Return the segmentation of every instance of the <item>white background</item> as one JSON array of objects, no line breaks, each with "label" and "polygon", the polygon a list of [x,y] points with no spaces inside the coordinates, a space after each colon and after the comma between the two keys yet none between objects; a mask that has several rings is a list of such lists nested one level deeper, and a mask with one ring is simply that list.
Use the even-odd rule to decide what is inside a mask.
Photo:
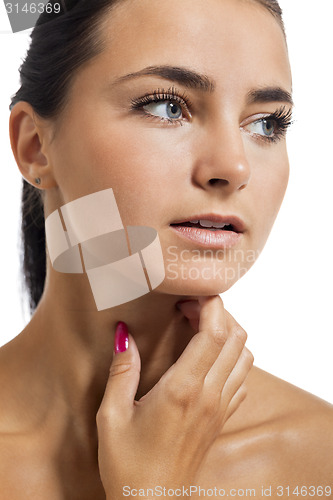
[{"label": "white background", "polygon": [[[248,345],[255,357],[255,365],[333,403],[333,330],[331,317],[332,305],[332,239],[331,220],[333,213],[333,170],[332,151],[333,83],[332,60],[333,38],[332,32],[333,0],[281,0],[287,32],[292,69],[296,120],[289,134],[288,145],[291,168],[290,182],[284,202],[265,249],[254,267],[228,292],[223,296],[226,307],[249,333]],[[0,219],[2,232],[0,251],[0,315],[0,346],[18,334],[30,318],[22,306],[19,261],[19,221],[21,177],[11,153],[8,135],[9,97],[18,89],[18,68],[28,46],[29,31],[15,34],[11,33],[3,2],[0,2],[0,43],[1,65],[0,100],[1,166],[0,189]]]}]

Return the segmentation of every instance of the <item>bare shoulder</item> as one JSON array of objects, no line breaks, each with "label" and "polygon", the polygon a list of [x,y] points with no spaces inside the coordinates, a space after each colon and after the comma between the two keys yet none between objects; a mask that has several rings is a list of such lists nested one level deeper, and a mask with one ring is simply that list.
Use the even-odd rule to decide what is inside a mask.
[{"label": "bare shoulder", "polygon": [[[0,500],[18,500],[22,498],[22,491],[29,492],[37,500],[41,497],[31,485],[34,477],[32,473],[33,469],[36,470],[34,441],[27,433],[22,430],[21,421],[21,417],[24,412],[18,410],[18,401],[22,400],[22,394],[28,394],[28,384],[26,376],[22,377],[23,370],[19,370],[20,360],[20,353],[15,357],[15,352],[14,348],[17,341],[14,339],[0,348],[0,467]],[[42,468],[46,463],[41,463]],[[40,466],[38,470],[43,470]]]},{"label": "bare shoulder", "polygon": [[[295,486],[325,486],[333,488],[333,406],[327,402],[254,366],[248,378],[248,396],[226,424],[215,448],[210,455],[204,481],[214,481],[231,488],[236,485],[245,488],[254,488],[258,495],[263,485],[272,486],[272,498],[279,498],[277,487],[286,488]],[[287,489],[283,492],[287,497]]]},{"label": "bare shoulder", "polygon": [[276,386],[277,400],[277,411],[276,430],[280,435],[278,450],[281,456],[280,467],[284,472],[286,477],[296,477],[305,481],[311,479],[318,482],[333,478],[332,466],[333,460],[333,406],[329,403],[312,394],[282,380],[267,374],[266,377],[272,378],[272,385]]},{"label": "bare shoulder", "polygon": [[252,420],[252,424],[261,426],[266,432],[270,430],[275,450],[275,455],[280,470],[284,471],[285,477],[291,474],[307,480],[310,472],[313,479],[319,479],[332,474],[333,452],[333,405],[316,396],[262,370],[254,368],[249,384],[249,397],[248,404],[251,404],[250,399],[252,399],[252,418],[254,418],[253,403],[261,415]]},{"label": "bare shoulder", "polygon": [[309,425],[321,422],[332,427],[333,410],[333,405],[326,401],[292,384],[254,366],[249,379],[248,389],[249,393],[249,403],[254,403],[258,404],[261,399],[262,417],[265,421],[270,420],[275,420],[291,424],[297,421],[300,425],[302,422]]},{"label": "bare shoulder", "polygon": [[[281,487],[279,491],[287,495],[288,488],[293,488],[296,493],[298,488],[304,487],[308,495],[322,496],[320,488],[331,496],[333,487],[333,406],[329,403],[314,395],[263,371],[259,370],[255,376],[263,380],[262,391],[262,396],[266,401],[263,406],[263,420],[260,424],[267,434],[267,439],[262,442],[262,456],[270,456],[270,466],[266,471],[267,482],[271,485],[277,497],[277,487]],[[316,487],[310,493],[309,487]]]}]

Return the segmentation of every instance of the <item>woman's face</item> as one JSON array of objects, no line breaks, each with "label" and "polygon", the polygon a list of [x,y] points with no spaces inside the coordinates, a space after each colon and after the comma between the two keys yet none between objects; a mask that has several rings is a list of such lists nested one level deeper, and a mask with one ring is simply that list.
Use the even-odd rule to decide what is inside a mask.
[{"label": "woman's face", "polygon": [[[144,0],[127,0],[120,3],[106,19],[103,32],[106,42],[104,51],[79,70],[73,82],[67,106],[58,124],[54,141],[46,146],[59,189],[46,191],[46,206],[51,209],[87,194],[113,187],[123,224],[153,226],[158,232],[165,262],[166,278],[156,291],[189,295],[222,293],[250,268],[264,245],[274,222],[286,189],[289,170],[284,131],[290,109],[291,77],[285,40],[279,24],[269,12],[254,2],[239,0]],[[212,214],[219,217],[235,215],[244,222],[243,232],[236,237],[232,247],[225,246],[228,236],[225,231],[185,229],[186,234],[201,235],[191,238],[169,224],[205,218]],[[202,243],[203,234],[208,234],[209,243]],[[277,111],[279,116],[263,120]]]}]

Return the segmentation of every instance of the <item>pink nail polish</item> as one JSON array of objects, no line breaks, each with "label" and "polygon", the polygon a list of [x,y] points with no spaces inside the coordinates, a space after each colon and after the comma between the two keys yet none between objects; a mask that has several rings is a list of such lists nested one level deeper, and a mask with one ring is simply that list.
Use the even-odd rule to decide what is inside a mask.
[{"label": "pink nail polish", "polygon": [[119,321],[116,326],[114,341],[114,351],[116,354],[122,352],[126,351],[128,347],[128,343],[129,339],[128,334],[128,328],[126,323],[122,321]]}]

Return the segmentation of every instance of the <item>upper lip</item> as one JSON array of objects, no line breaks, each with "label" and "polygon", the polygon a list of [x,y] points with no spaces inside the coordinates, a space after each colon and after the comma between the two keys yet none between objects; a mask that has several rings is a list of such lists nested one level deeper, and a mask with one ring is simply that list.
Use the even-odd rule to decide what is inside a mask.
[{"label": "upper lip", "polygon": [[180,224],[185,222],[189,222],[193,220],[207,220],[218,223],[224,223],[230,225],[232,225],[236,233],[241,233],[245,231],[245,225],[244,221],[235,215],[221,215],[215,214],[209,213],[211,214],[198,214],[192,215],[188,217],[177,220],[170,224]]}]

